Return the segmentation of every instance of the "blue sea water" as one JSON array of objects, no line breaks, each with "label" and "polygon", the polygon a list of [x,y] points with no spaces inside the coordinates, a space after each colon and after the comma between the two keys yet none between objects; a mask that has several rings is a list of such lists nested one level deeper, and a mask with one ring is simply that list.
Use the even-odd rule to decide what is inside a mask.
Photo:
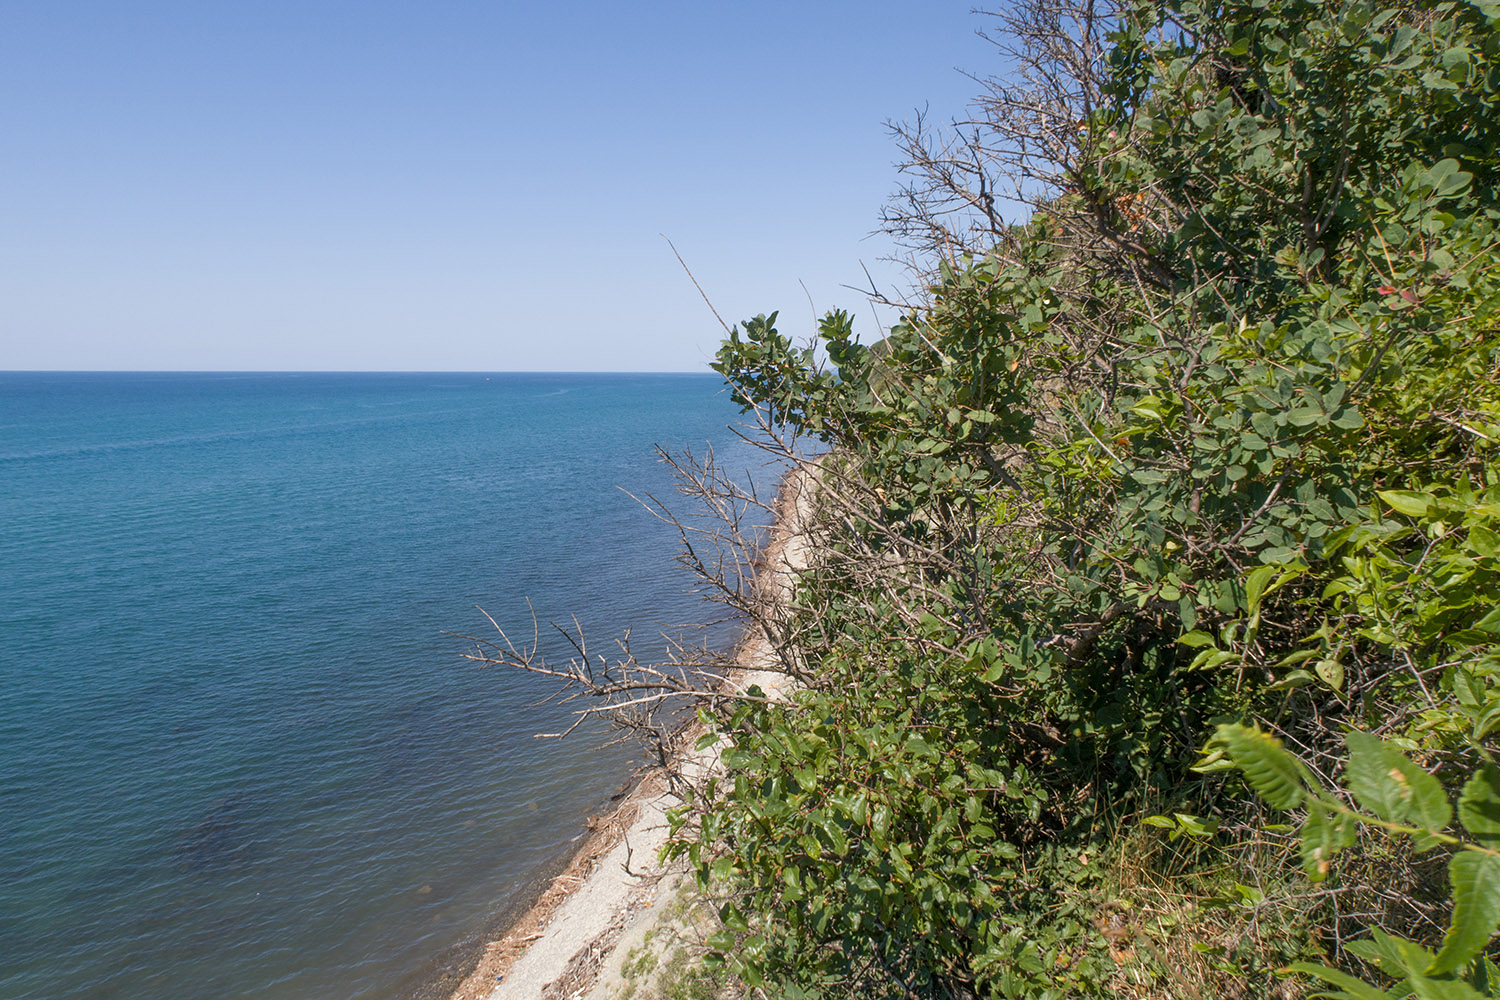
[{"label": "blue sea water", "polygon": [[0,998],[370,998],[409,995],[482,935],[619,787],[634,753],[594,726],[560,742],[533,736],[568,723],[567,707],[535,704],[552,690],[543,678],[478,669],[458,655],[469,646],[446,632],[485,634],[478,606],[529,638],[528,597],[544,621],[576,615],[599,646],[630,625],[648,648],[660,629],[712,618],[675,562],[675,533],[619,488],[666,497],[673,485],[652,446],[704,448],[754,472],[757,458],[727,430],[735,411],[713,375],[140,374],[0,373]]}]

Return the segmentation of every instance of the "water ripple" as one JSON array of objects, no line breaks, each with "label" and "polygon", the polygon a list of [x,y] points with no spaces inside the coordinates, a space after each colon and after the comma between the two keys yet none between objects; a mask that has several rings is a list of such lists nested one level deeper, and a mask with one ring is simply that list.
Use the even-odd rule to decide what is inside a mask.
[{"label": "water ripple", "polygon": [[592,634],[609,636],[631,622],[649,652],[652,624],[705,619],[673,565],[670,533],[613,486],[669,494],[665,470],[650,459],[654,443],[713,439],[730,452],[729,408],[712,378],[640,376],[73,376],[0,375],[0,566],[0,886],[0,997],[369,998],[400,994],[448,944],[475,938],[510,893],[577,835],[582,818],[606,801],[630,761],[597,730],[560,744],[531,737],[563,720],[559,709],[531,707],[545,691],[533,678],[476,671],[457,658],[463,644],[443,632],[480,629],[479,604],[521,634],[529,631],[528,595],[543,615],[579,614]]}]

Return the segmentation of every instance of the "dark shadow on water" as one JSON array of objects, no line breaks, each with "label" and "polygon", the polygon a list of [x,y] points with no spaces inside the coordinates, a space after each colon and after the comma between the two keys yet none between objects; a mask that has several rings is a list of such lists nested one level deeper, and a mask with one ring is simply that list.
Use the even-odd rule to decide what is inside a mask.
[{"label": "dark shadow on water", "polygon": [[250,860],[254,841],[251,837],[250,824],[251,800],[244,796],[233,796],[220,801],[193,827],[178,837],[172,853],[175,866],[183,872],[228,872],[242,870]]}]

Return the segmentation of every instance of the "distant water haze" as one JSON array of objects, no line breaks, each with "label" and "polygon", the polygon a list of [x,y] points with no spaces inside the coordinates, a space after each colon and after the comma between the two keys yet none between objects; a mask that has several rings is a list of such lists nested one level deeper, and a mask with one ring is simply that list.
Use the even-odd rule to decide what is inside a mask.
[{"label": "distant water haze", "polygon": [[[712,375],[253,375],[0,373],[0,998],[382,998],[407,994],[484,933],[619,787],[634,758],[597,725],[557,743],[533,735],[568,723],[567,708],[536,704],[552,690],[543,679],[475,669],[447,630],[475,634],[487,628],[476,604],[529,638],[528,596],[543,619],[577,616],[601,649],[629,625],[644,652],[660,651],[659,631],[712,618],[675,562],[675,533],[624,493],[672,495],[670,471],[654,459],[653,446],[717,448],[721,459],[771,483],[775,472],[726,429],[737,413]],[[699,637],[728,643],[727,624]]]}]

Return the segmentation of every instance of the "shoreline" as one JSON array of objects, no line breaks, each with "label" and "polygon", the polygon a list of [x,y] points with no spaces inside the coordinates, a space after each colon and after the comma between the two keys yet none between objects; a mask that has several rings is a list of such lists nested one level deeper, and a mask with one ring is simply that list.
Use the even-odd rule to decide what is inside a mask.
[{"label": "shoreline", "polygon": [[[629,808],[630,800],[650,777],[646,769],[638,768],[623,779],[618,790],[600,802],[600,813],[590,815],[579,827],[579,832],[515,890],[503,906],[490,916],[476,934],[447,946],[430,959],[401,994],[402,1000],[446,1000],[469,995],[466,991],[496,947],[541,908],[544,898],[559,880],[574,875],[587,855],[600,849],[598,842],[613,822]],[[491,975],[488,983],[493,986],[495,977]]]},{"label": "shoreline", "polygon": [[658,792],[659,776],[648,770],[635,772],[627,781],[628,788],[614,806],[603,815],[591,816],[573,845],[528,884],[522,896],[497,917],[482,941],[461,946],[468,954],[455,974],[448,974],[411,1000],[485,1000],[534,941],[538,940],[553,914],[592,873],[619,843],[639,814],[643,801]]},{"label": "shoreline", "polygon": [[[657,863],[657,853],[666,839],[666,810],[677,804],[659,767],[637,771],[616,807],[592,821],[576,848],[561,859],[555,875],[536,878],[536,895],[512,923],[497,917],[495,933],[458,967],[460,972],[435,983],[414,1000],[550,1000],[600,995],[612,972],[617,980],[625,943],[642,939],[663,908],[656,906],[658,889],[675,874]],[[755,587],[767,601],[784,601],[791,587],[791,574],[806,565],[807,549],[801,528],[807,520],[806,468],[792,468],[778,485],[768,543],[757,562]],[[747,624],[736,644],[726,685],[742,689],[757,683],[769,693],[784,684],[785,676],[768,668],[772,654],[766,640]],[[685,755],[681,762],[692,770],[717,768],[719,755],[712,749]]]}]

